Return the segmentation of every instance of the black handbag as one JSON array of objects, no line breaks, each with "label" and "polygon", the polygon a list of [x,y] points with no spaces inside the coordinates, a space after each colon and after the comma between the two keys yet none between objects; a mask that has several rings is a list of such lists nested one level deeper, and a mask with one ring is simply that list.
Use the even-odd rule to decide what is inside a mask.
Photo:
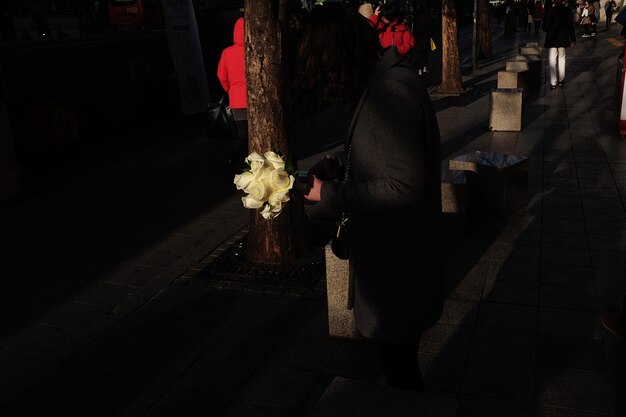
[{"label": "black handbag", "polygon": [[238,133],[238,129],[233,117],[231,109],[225,104],[225,95],[217,102],[209,104],[208,115],[208,124],[206,136],[210,139],[214,139],[231,140],[237,137]]}]

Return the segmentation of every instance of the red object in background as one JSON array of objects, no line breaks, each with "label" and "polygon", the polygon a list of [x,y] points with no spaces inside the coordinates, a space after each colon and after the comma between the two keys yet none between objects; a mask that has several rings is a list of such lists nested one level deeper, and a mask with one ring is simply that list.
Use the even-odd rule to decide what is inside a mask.
[{"label": "red object in background", "polygon": [[110,25],[117,31],[140,30],[144,25],[143,0],[109,0],[109,7],[108,5]]},{"label": "red object in background", "polygon": [[621,58],[618,58],[618,64],[615,97],[618,105],[619,123],[618,128],[620,136],[625,137],[626,135],[626,54],[626,44],[624,44]]}]

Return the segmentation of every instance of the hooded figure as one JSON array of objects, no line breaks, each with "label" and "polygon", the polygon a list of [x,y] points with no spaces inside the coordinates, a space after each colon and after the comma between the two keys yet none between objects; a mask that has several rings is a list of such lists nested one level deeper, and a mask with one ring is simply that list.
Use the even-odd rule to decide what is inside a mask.
[{"label": "hooded figure", "polygon": [[376,10],[370,17],[370,22],[378,32],[380,43],[384,49],[395,47],[401,55],[406,55],[412,50],[415,45],[415,41],[413,35],[407,26],[403,23],[398,9],[392,3],[387,3],[382,11]]},{"label": "hooded figure", "polygon": [[245,157],[248,153],[248,133],[247,110],[246,79],[245,53],[244,46],[244,18],[239,18],[236,23],[234,29],[234,44],[224,49],[221,56],[218,66],[217,75],[223,88],[229,95],[229,104],[232,110],[233,117],[237,126],[238,134],[237,138],[234,142],[229,159],[229,166],[236,172],[242,165]]},{"label": "hooded figure", "polygon": [[223,88],[229,95],[229,103],[231,108],[236,109],[243,109],[247,108],[246,86],[244,39],[244,18],[239,18],[235,24],[233,38],[235,44],[223,50],[218,66],[217,75]]}]

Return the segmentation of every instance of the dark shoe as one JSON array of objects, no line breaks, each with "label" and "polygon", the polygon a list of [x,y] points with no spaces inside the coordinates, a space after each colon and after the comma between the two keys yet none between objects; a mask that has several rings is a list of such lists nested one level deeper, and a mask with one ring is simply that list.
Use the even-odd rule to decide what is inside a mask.
[{"label": "dark shoe", "polygon": [[551,83],[550,87],[552,90],[556,89],[557,86],[556,85],[552,85]]},{"label": "dark shoe", "polygon": [[563,85],[564,87],[564,81],[560,81],[559,83],[558,81],[558,85],[562,87]]}]

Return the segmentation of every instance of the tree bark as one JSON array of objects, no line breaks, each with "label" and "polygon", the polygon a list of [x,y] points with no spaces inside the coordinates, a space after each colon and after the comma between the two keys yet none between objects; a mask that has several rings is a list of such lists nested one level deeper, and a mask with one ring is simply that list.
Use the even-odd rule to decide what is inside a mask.
[{"label": "tree bark", "polygon": [[493,54],[490,13],[490,9],[488,0],[478,0],[478,9],[479,19],[478,17],[479,30],[480,50],[483,58],[489,59],[492,58]]},{"label": "tree bark", "polygon": [[457,26],[456,9],[453,0],[442,0],[442,83],[440,89],[440,93],[445,94],[461,94],[463,90],[462,85],[458,44]]},{"label": "tree bark", "polygon": [[[268,151],[274,151],[282,155],[295,166],[296,162],[289,141],[289,134],[287,93],[289,65],[287,34],[289,14],[287,8],[288,0],[247,0],[244,5],[247,91],[249,134],[249,150],[262,154]],[[282,213],[274,219],[265,220],[256,209],[251,212],[246,258],[251,262],[263,264],[287,263],[303,257],[306,253],[308,236],[302,198],[292,189],[291,199],[283,208]]]}]

